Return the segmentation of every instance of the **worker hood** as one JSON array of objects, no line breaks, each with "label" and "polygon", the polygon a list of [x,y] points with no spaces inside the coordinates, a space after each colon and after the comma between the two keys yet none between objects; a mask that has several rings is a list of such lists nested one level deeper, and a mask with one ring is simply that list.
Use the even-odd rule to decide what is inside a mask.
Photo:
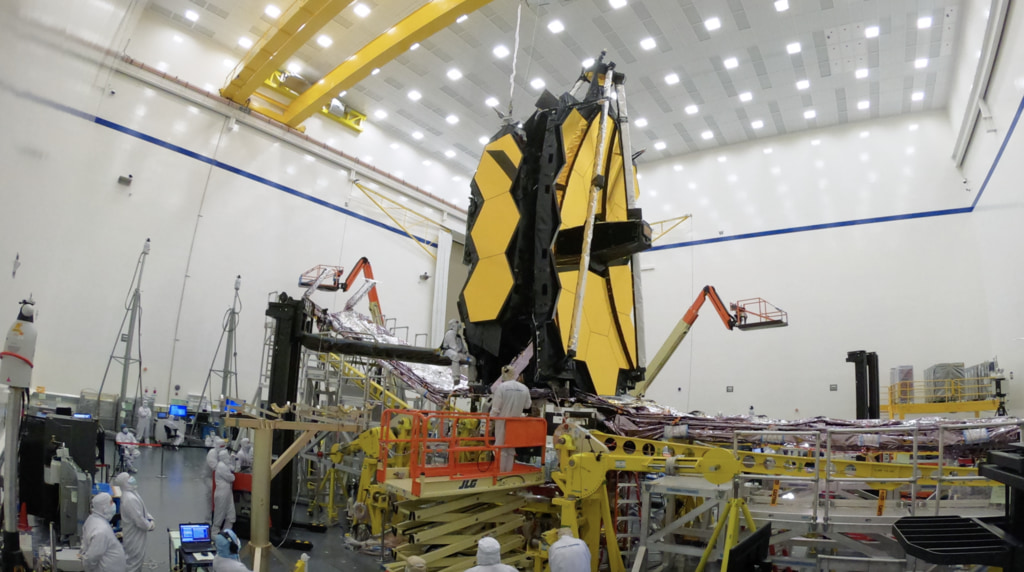
[{"label": "worker hood", "polygon": [[116,512],[116,508],[114,505],[111,495],[107,493],[99,493],[92,498],[91,505],[91,512],[105,520],[110,520]]},{"label": "worker hood", "polygon": [[491,537],[484,537],[478,541],[477,564],[481,566],[499,564],[501,557],[501,550],[500,543],[495,539]]},{"label": "worker hood", "polygon": [[239,442],[240,450],[246,451],[247,450],[251,449],[252,446],[249,438],[245,437],[246,438],[242,438]]},{"label": "worker hood", "polygon": [[128,491],[135,491],[137,488],[137,482],[135,478],[128,473],[122,472],[116,476],[112,482],[114,485]]},{"label": "worker hood", "polygon": [[566,537],[575,538],[573,534],[572,529],[568,527],[563,527],[558,530],[558,538],[562,538]]},{"label": "worker hood", "polygon": [[235,560],[239,560],[238,552],[240,552],[241,544],[237,536],[233,530],[227,529],[218,534],[214,538],[214,542],[218,556]]},{"label": "worker hood", "polygon": [[457,319],[453,319],[448,322],[447,329],[450,331],[456,331],[459,329],[460,323]]},{"label": "worker hood", "polygon": [[222,439],[219,437],[215,437],[213,442],[214,448],[219,449],[224,449],[226,446],[226,441]]},{"label": "worker hood", "polygon": [[226,449],[221,449],[218,453],[218,460],[227,464],[230,463],[231,453]]}]

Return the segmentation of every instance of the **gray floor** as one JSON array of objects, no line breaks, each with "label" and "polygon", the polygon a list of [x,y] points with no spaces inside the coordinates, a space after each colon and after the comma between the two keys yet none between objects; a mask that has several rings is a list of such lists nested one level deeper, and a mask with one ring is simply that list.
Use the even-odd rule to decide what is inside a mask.
[{"label": "gray floor", "polygon": [[[208,473],[205,463],[206,449],[186,448],[177,451],[145,448],[136,463],[139,491],[156,522],[156,529],[148,535],[145,570],[169,571],[168,538],[167,529],[177,530],[177,524],[184,522],[204,522],[210,519]],[[343,539],[344,531],[341,527],[330,528],[324,533],[315,533],[293,526],[289,537],[313,542],[308,570],[314,572],[336,570],[349,572],[379,570],[380,562],[376,558],[358,553],[346,547]],[[282,549],[278,551],[284,562],[272,558],[270,570],[276,572],[290,572],[302,551]],[[306,516],[305,505],[298,505],[294,513],[296,522],[302,522]],[[157,478],[160,473],[162,454],[165,478]],[[252,561],[243,561],[251,568]]]}]

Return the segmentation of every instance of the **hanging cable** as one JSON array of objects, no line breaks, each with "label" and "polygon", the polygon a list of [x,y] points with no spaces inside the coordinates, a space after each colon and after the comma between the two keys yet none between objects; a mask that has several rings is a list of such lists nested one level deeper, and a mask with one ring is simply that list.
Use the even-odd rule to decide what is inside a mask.
[{"label": "hanging cable", "polygon": [[522,2],[520,2],[517,8],[517,15],[515,32],[514,37],[514,44],[512,64],[512,69],[510,77],[510,92],[507,118],[511,119],[513,112],[513,107],[517,61],[520,41],[521,20]]}]

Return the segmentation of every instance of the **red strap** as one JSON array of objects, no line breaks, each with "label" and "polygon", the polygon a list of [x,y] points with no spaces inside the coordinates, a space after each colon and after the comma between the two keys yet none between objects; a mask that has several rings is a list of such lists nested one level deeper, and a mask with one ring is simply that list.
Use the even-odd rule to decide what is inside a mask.
[{"label": "red strap", "polygon": [[30,366],[30,367],[34,368],[33,363],[28,359],[18,354],[11,352],[0,352],[0,358],[7,357],[7,356],[14,357],[24,362]]}]

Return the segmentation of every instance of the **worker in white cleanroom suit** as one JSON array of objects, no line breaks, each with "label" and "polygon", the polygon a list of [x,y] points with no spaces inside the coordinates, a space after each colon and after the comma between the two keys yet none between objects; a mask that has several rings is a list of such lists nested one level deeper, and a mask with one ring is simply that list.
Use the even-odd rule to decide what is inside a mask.
[{"label": "worker in white cleanroom suit", "polygon": [[548,560],[551,572],[591,572],[591,553],[585,542],[574,537],[570,528],[562,528],[558,531],[559,539],[548,548]]},{"label": "worker in white cleanroom suit", "polygon": [[250,572],[248,568],[240,561],[239,553],[241,550],[241,543],[237,536],[233,530],[225,530],[214,536],[214,542],[216,549],[216,554],[212,566],[213,572]]},{"label": "worker in white cleanroom suit", "polygon": [[107,493],[101,493],[94,496],[91,502],[91,513],[83,525],[82,540],[80,554],[85,572],[126,572],[126,561],[125,552],[121,544],[117,539],[109,520],[117,513],[112,497]]},{"label": "worker in white cleanroom suit", "polygon": [[240,462],[240,470],[245,470],[252,467],[253,459],[253,448],[250,439],[246,437],[244,437],[239,440],[239,449],[235,456]]},{"label": "worker in white cleanroom suit", "polygon": [[209,468],[210,473],[204,480],[204,485],[206,492],[206,498],[210,499],[211,506],[214,504],[213,493],[213,487],[212,482],[219,460],[219,455],[220,451],[226,449],[227,442],[214,435],[211,441],[212,446],[206,456],[206,463]]},{"label": "worker in white cleanroom suit", "polygon": [[150,422],[152,413],[150,408],[146,404],[144,399],[136,411],[137,422],[136,423],[136,433],[139,443],[147,443],[150,435]]},{"label": "worker in white cleanroom suit", "polygon": [[126,424],[122,424],[121,431],[115,436],[115,441],[124,462],[124,469],[132,473],[136,472],[134,465],[134,460],[139,457],[140,453],[135,435],[130,432]]},{"label": "worker in white cleanroom suit", "polygon": [[501,563],[501,548],[499,542],[495,539],[491,537],[484,537],[478,541],[477,561],[477,565],[471,568],[466,572],[518,572],[513,566]]},{"label": "worker in white cleanroom suit", "polygon": [[471,383],[476,379],[475,360],[469,353],[464,339],[460,329],[462,324],[456,319],[451,319],[443,339],[441,347],[444,356],[452,360],[451,371],[453,384],[458,386],[461,380],[462,366],[466,366],[467,380]]},{"label": "worker in white cleanroom suit", "polygon": [[121,473],[115,477],[113,484],[121,488],[121,519],[123,542],[128,572],[141,572],[145,556],[146,534],[155,528],[154,520],[151,514],[147,511],[143,501],[137,490],[137,482],[135,477],[125,473]]},{"label": "worker in white cleanroom suit", "polygon": [[427,572],[428,570],[427,564],[425,560],[418,556],[409,556],[406,560],[405,572]]},{"label": "worker in white cleanroom suit", "polygon": [[[502,370],[502,380],[493,391],[490,417],[520,417],[532,404],[528,387],[514,379],[514,372],[511,367],[507,366]],[[499,472],[503,473],[510,472],[514,465],[515,448],[502,448],[500,452]],[[501,447],[505,442],[505,421],[498,420],[494,422],[495,426],[495,445]]]},{"label": "worker in white cleanroom suit", "polygon": [[233,469],[234,463],[230,452],[222,448],[219,453],[219,461],[216,467],[215,475],[214,512],[212,527],[215,532],[233,527],[236,517],[232,488],[235,477]]}]

